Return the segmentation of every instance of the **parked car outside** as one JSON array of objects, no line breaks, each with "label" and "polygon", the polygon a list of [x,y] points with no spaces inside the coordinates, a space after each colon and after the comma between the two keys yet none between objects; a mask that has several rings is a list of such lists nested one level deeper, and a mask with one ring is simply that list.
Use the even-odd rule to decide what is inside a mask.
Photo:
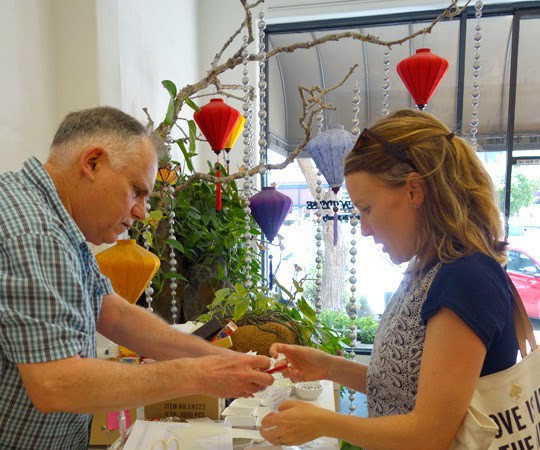
[{"label": "parked car outside", "polygon": [[514,283],[521,297],[529,317],[535,319],[540,319],[540,252],[534,250],[529,245],[519,245],[514,238],[511,242],[508,248],[508,255],[507,272],[509,276]]}]

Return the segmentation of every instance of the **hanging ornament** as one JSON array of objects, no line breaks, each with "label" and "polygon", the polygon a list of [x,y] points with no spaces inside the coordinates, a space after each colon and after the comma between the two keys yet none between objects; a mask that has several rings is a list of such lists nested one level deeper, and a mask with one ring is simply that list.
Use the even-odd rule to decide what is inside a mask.
[{"label": "hanging ornament", "polygon": [[[250,198],[249,203],[251,210],[251,214],[263,232],[270,243],[273,241],[291,208],[292,202],[291,198],[286,195],[281,193],[273,186],[265,186],[261,191]],[[273,286],[273,275],[272,258],[270,254],[270,275],[269,280],[270,290]]]},{"label": "hanging ornament", "polygon": [[[241,114],[238,110],[229,106],[220,98],[214,98],[207,104],[201,107],[199,111],[194,113],[194,119],[213,150],[216,154],[218,158],[216,162],[216,177],[220,178],[221,174],[219,160],[219,154],[224,148],[226,142]],[[216,183],[216,210],[222,210],[221,191],[221,183]]]},{"label": "hanging ornament", "polygon": [[[259,106],[258,110],[259,124],[259,164],[266,164],[266,149],[267,145],[266,136],[266,118],[267,114],[266,93],[267,84],[265,79],[266,77],[266,59],[265,36],[265,30],[266,24],[264,20],[264,12],[262,9],[259,13],[258,29],[259,43],[259,51],[258,55],[259,59],[259,80],[258,84],[259,92]],[[262,176],[266,171],[266,167],[261,167],[259,172]]]},{"label": "hanging ornament", "polygon": [[[174,187],[169,184],[168,188],[170,199],[170,203],[168,215],[169,229],[169,239],[171,242],[175,242],[176,238],[174,226],[175,222],[174,197]],[[176,324],[178,316],[178,309],[176,297],[178,285],[176,278],[172,277],[170,283],[171,307],[171,314],[172,324]],[[177,263],[175,249],[173,245],[170,245],[169,260],[169,272],[174,275],[177,271]]]},{"label": "hanging ornament", "polygon": [[[152,296],[154,292],[152,285],[152,281],[151,279],[145,289],[145,298],[147,305],[147,311],[153,312],[152,304],[153,300]],[[143,232],[144,242],[144,247],[146,251],[150,251],[152,235],[151,230],[151,226],[149,222],[145,227]],[[146,214],[149,215],[151,208],[150,202],[149,204],[148,200],[145,204]]]},{"label": "hanging ornament", "polygon": [[[308,142],[306,148],[310,156],[336,196],[344,181],[344,160],[345,156],[352,148],[354,144],[354,136],[341,125],[337,125],[316,136]],[[338,231],[338,209],[336,200],[333,207],[334,215],[334,245],[337,245]]]},{"label": "hanging ornament", "polygon": [[[242,51],[243,67],[242,87],[244,94],[242,109],[245,117],[245,121],[242,132],[244,149],[243,164],[243,168],[247,172],[251,168],[252,138],[252,115],[253,109],[250,94],[250,83],[248,66],[248,46],[249,38],[246,33],[243,37]],[[244,178],[241,194],[243,199],[244,225],[244,232],[241,238],[246,249],[244,258],[245,268],[245,286],[248,290],[252,287],[251,274],[251,268],[252,258],[249,250],[252,246],[253,237],[251,233],[251,212],[249,198],[251,195],[251,177],[248,176]]]},{"label": "hanging ornament", "polygon": [[387,48],[384,53],[384,59],[383,59],[385,75],[383,79],[383,98],[382,109],[381,113],[383,117],[388,116],[389,112],[390,112],[389,108],[389,104],[388,100],[390,87],[390,50]]},{"label": "hanging ornament", "polygon": [[140,246],[136,244],[135,239],[126,239],[124,240],[118,240],[115,245],[97,254],[96,259],[102,273],[110,279],[115,292],[132,304],[136,303],[150,281],[160,267],[160,260],[156,255]]},{"label": "hanging ornament", "polygon": [[[321,202],[323,189],[322,188],[321,174],[320,170],[317,170],[316,186],[315,191],[316,195],[315,196],[317,208],[316,214],[316,231],[315,235],[316,245],[316,252],[315,297],[315,303],[316,325],[317,331],[322,329],[321,319],[320,316],[322,308],[321,294],[322,278],[322,271],[323,251],[321,250],[322,234],[322,228],[321,224],[322,220],[322,213]],[[324,124],[324,116],[322,108],[316,113],[317,135],[319,135],[323,132]]]},{"label": "hanging ornament", "polygon": [[476,136],[478,131],[479,121],[479,113],[478,109],[480,97],[480,89],[479,80],[481,64],[480,61],[480,50],[482,37],[480,19],[482,16],[483,2],[479,0],[475,4],[475,16],[477,19],[477,23],[475,27],[474,42],[475,42],[474,46],[475,52],[473,58],[473,81],[471,94],[472,100],[472,106],[470,126],[471,126],[471,145],[476,152],[478,148],[477,138]]},{"label": "hanging ornament", "polygon": [[413,98],[418,108],[423,110],[448,69],[448,61],[441,57],[432,53],[429,48],[421,48],[416,51],[415,55],[409,57],[401,61],[397,66],[397,71],[400,77]]},{"label": "hanging ornament", "polygon": [[[357,252],[355,236],[357,232],[357,226],[359,222],[354,206],[350,211],[350,227],[351,237],[349,253],[351,255],[350,262],[350,275],[349,279],[350,287],[350,293],[349,302],[346,308],[346,311],[351,321],[349,328],[350,348],[349,356],[352,360],[356,355],[355,351],[356,343],[356,326],[354,322],[357,316],[356,295],[356,284],[357,282],[355,265]],[[383,84],[383,103],[382,116],[388,115],[388,104],[387,100],[389,87],[389,53],[387,49],[385,52],[384,66],[385,64],[385,76]],[[356,85],[353,91],[353,112],[355,112],[352,122],[353,126],[352,130],[355,143],[360,134],[358,115],[358,106],[360,102],[359,90]],[[356,392],[353,388],[348,388],[349,396],[349,415],[353,415],[356,409],[355,402],[355,396]]]},{"label": "hanging ornament", "polygon": [[353,89],[352,104],[353,102],[352,110],[353,114],[352,125],[351,131],[353,135],[359,135],[360,131],[359,126],[359,120],[358,116],[360,109],[360,99],[359,92],[360,90],[358,86],[358,80],[356,80],[355,85]]},{"label": "hanging ornament", "polygon": [[230,164],[229,153],[232,148],[233,147],[244,128],[244,125],[246,121],[245,117],[242,115],[240,115],[231,132],[224,146],[224,149],[226,153],[226,166],[227,174],[231,173],[230,172]]},{"label": "hanging ornament", "polygon": [[159,168],[156,177],[157,181],[171,185],[176,184],[179,178],[178,173],[180,169],[178,166],[173,164],[169,162],[165,164]]},{"label": "hanging ornament", "polygon": [[315,297],[315,303],[317,322],[316,326],[319,331],[323,328],[320,319],[320,315],[322,308],[322,301],[321,297],[322,285],[322,275],[323,269],[322,265],[323,259],[323,251],[321,247],[323,243],[323,234],[321,222],[322,222],[322,212],[321,203],[323,188],[322,189],[321,172],[317,171],[316,190],[315,188],[316,194],[317,210],[315,214],[316,216],[316,233],[315,237],[316,243],[316,269],[315,290],[316,288]]}]

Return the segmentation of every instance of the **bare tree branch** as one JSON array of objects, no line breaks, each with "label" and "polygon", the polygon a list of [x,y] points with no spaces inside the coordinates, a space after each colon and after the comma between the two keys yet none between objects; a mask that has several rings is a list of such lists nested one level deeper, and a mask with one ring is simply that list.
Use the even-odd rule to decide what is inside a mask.
[{"label": "bare tree branch", "polygon": [[[461,9],[457,5],[458,0],[452,0],[451,5],[444,10],[430,25],[412,34],[397,40],[388,41],[382,40],[378,37],[369,34],[365,35],[357,32],[343,32],[326,35],[308,42],[301,42],[286,46],[278,47],[266,53],[267,60],[281,53],[290,53],[300,49],[309,49],[318,45],[333,41],[337,41],[348,38],[383,46],[390,48],[395,45],[400,45],[420,35],[429,34],[438,22],[446,18],[450,19],[460,14],[469,4],[473,0],[469,0]],[[252,56],[255,60],[257,56]]]},{"label": "bare tree branch", "polygon": [[239,36],[242,30],[246,30],[248,34],[247,44],[253,42],[253,36],[252,17],[251,10],[258,6],[260,4],[264,2],[264,0],[257,0],[254,4],[249,5],[246,0],[239,0],[244,10],[245,18],[242,22],[238,29],[233,33],[225,43],[222,48],[215,56],[214,61],[212,64],[213,67],[217,65],[222,56],[225,51],[232,43],[237,36]]},{"label": "bare tree branch", "polygon": [[326,109],[334,109],[333,105],[321,101],[327,94],[343,85],[346,81],[354,72],[359,65],[355,64],[348,71],[344,78],[336,85],[327,89],[323,89],[318,86],[314,86],[310,88],[299,86],[299,91],[302,101],[302,114],[299,119],[301,125],[304,130],[305,135],[302,141],[287,157],[284,161],[278,164],[260,164],[247,170],[242,170],[224,177],[216,177],[205,173],[195,172],[189,176],[185,182],[175,187],[175,192],[186,190],[192,183],[198,180],[203,180],[212,183],[227,183],[237,179],[252,176],[270,170],[280,170],[284,168],[294,161],[296,157],[305,147],[311,138],[311,128],[314,116],[320,111]]},{"label": "bare tree branch", "polygon": [[[300,42],[287,46],[278,47],[269,51],[265,54],[260,52],[246,55],[244,51],[254,40],[252,10],[264,2],[264,0],[258,0],[250,4],[245,0],[239,0],[244,10],[244,19],[238,29],[234,31],[214,58],[211,68],[204,78],[193,84],[188,84],[179,90],[174,100],[174,112],[171,124],[176,124],[181,110],[187,98],[199,98],[216,94],[243,101],[244,97],[229,92],[245,87],[238,85],[223,85],[219,79],[221,74],[238,66],[246,61],[256,61],[267,60],[279,54],[293,52],[299,49],[308,49],[329,42],[334,42],[344,39],[351,39],[389,47],[404,43],[420,35],[430,33],[437,24],[444,19],[450,19],[462,13],[472,0],[468,0],[463,7],[458,7],[458,0],[452,0],[449,6],[428,26],[412,34],[398,40],[386,41],[374,36],[348,31],[326,35],[308,42]],[[353,66],[340,84],[326,90],[316,86],[310,88],[298,87],[302,103],[303,113],[299,120],[304,133],[304,138],[294,151],[290,153],[282,163],[261,165],[220,178],[197,172],[193,173],[183,184],[176,187],[176,191],[184,190],[195,181],[200,179],[213,183],[226,183],[239,178],[243,178],[273,169],[277,170],[282,169],[292,162],[308,143],[311,137],[311,130],[314,114],[324,109],[335,109],[334,106],[323,101],[325,94],[341,86],[357,67]],[[247,40],[241,44],[225,62],[220,61],[226,51],[243,30],[247,32]],[[163,122],[158,125],[155,131],[164,139],[170,132],[173,125]],[[214,94],[200,93],[213,85],[215,89]],[[254,88],[250,87],[249,96],[254,99],[255,93]],[[147,117],[151,120],[146,110]]]}]

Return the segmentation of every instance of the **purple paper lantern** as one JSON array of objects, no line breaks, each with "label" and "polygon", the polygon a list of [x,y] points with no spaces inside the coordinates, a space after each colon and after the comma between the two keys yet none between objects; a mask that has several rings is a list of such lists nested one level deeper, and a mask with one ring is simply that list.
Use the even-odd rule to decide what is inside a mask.
[{"label": "purple paper lantern", "polygon": [[281,193],[273,186],[263,187],[261,191],[250,198],[250,202],[251,214],[269,241],[272,242],[276,236],[292,205],[292,199]]},{"label": "purple paper lantern", "polygon": [[[253,217],[269,241],[273,241],[291,208],[292,202],[291,198],[281,193],[273,186],[263,187],[261,191],[253,196],[249,199],[250,203],[251,213]],[[272,255],[270,255],[269,272],[269,284],[271,290],[273,286],[273,278]]]},{"label": "purple paper lantern", "polygon": [[[306,147],[308,153],[334,193],[337,194],[343,183],[344,179],[344,159],[347,153],[353,148],[354,142],[354,135],[345,129],[341,124],[330,128],[326,131],[319,134],[309,141]],[[338,231],[338,206],[333,207],[334,216],[333,220],[334,232],[334,245],[337,245]]]}]

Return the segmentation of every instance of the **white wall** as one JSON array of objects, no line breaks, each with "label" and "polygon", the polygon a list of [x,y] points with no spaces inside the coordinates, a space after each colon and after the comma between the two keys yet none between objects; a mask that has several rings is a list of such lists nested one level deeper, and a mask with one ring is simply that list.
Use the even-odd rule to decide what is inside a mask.
[{"label": "white wall", "polygon": [[161,85],[162,79],[170,79],[180,86],[196,81],[199,73],[197,42],[197,0],[0,0],[0,53],[2,80],[0,86],[0,170],[17,170],[31,154],[45,161],[53,134],[60,120],[70,111],[105,104],[118,107],[146,122],[142,108],[147,107],[156,121],[163,120],[169,95]]},{"label": "white wall", "polygon": [[76,1],[70,0],[53,0],[52,15],[55,91],[57,108],[55,120],[55,127],[68,112],[75,110],[94,106],[99,103],[99,84],[98,73],[96,69],[98,61],[97,46],[97,29],[96,4],[95,0]]},{"label": "white wall", "polygon": [[134,115],[141,120],[147,121],[141,107],[147,107],[150,114],[156,123],[162,120],[165,116],[169,99],[169,95],[160,83],[166,79],[171,80],[180,88],[185,85],[196,81],[199,70],[199,64],[197,48],[197,39],[196,0],[161,0],[157,1],[139,0],[119,0],[119,48],[121,91],[121,102],[123,110]]},{"label": "white wall", "polygon": [[56,86],[54,74],[54,51],[52,25],[52,2],[48,0],[0,0],[0,71],[1,75],[0,94],[0,170],[14,170],[19,168],[28,155],[33,154],[43,158],[47,153],[49,144],[56,119]]}]

